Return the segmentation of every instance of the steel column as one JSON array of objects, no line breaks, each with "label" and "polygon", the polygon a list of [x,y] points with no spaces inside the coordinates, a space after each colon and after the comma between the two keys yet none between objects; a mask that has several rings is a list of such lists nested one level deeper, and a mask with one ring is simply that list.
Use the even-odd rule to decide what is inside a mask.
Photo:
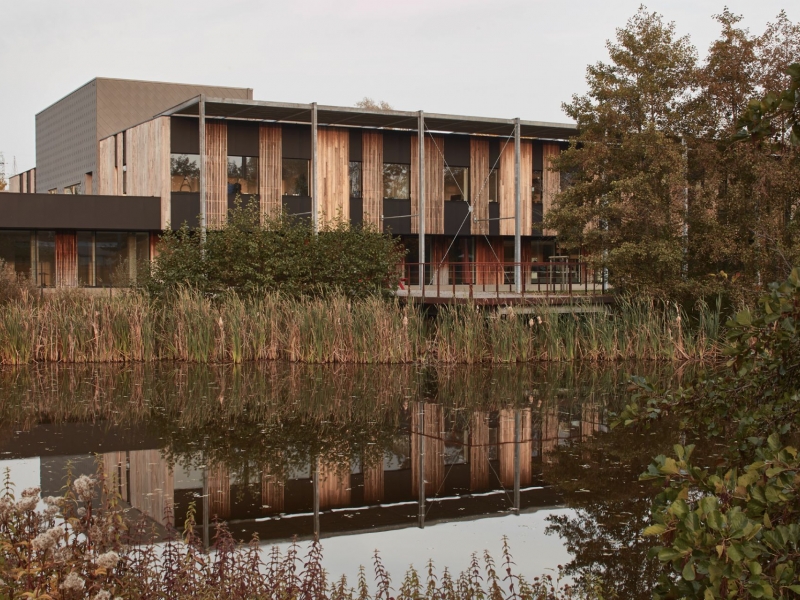
[{"label": "steel column", "polygon": [[418,196],[419,200],[418,213],[418,239],[419,247],[418,251],[419,265],[419,278],[421,285],[424,279],[424,263],[426,262],[425,235],[425,136],[424,113],[420,109],[418,119],[418,154],[419,158],[418,173]]},{"label": "steel column", "polygon": [[514,137],[515,167],[514,174],[515,196],[515,225],[514,250],[515,272],[515,291],[517,294],[521,293],[522,287],[521,248],[521,190],[520,167],[520,118],[514,119]]},{"label": "steel column", "polygon": [[199,161],[199,185],[200,207],[200,229],[201,241],[205,241],[206,225],[206,170],[206,135],[205,96],[203,93],[200,97],[199,108],[199,152],[200,156]]},{"label": "steel column", "polygon": [[311,132],[312,166],[311,180],[312,212],[312,217],[313,229],[316,234],[319,230],[319,209],[318,186],[318,143],[317,136],[318,132],[317,109],[317,102],[311,103]]}]

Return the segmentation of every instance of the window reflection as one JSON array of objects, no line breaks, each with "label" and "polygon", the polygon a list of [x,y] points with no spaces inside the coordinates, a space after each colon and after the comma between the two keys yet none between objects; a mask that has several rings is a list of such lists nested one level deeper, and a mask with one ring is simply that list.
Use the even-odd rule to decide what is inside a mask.
[{"label": "window reflection", "polygon": [[310,161],[306,159],[292,159],[284,158],[282,161],[282,194],[289,196],[309,196],[309,171]]},{"label": "window reflection", "polygon": [[99,286],[120,287],[126,287],[136,282],[146,268],[150,257],[149,236],[148,232],[95,232],[95,285]]},{"label": "window reflection", "polygon": [[172,154],[170,162],[171,164],[171,192],[199,192],[199,186],[200,164],[199,155],[195,154]]},{"label": "window reflection", "polygon": [[384,192],[383,197],[386,199],[410,199],[410,165],[404,164],[384,163],[383,168],[383,178]]},{"label": "window reflection", "polygon": [[12,270],[19,277],[31,278],[32,254],[31,231],[12,231],[0,231],[0,260],[4,261],[5,267]]},{"label": "window reflection", "polygon": [[84,231],[78,231],[77,236],[78,268],[78,286],[95,286],[94,269],[94,236],[92,232]]},{"label": "window reflection", "polygon": [[36,284],[42,287],[55,287],[55,231],[37,231],[36,236]]},{"label": "window reflection", "polygon": [[228,185],[227,189],[228,195],[244,194],[251,195],[258,193],[258,157],[228,157]]},{"label": "window reflection", "polygon": [[362,170],[362,162],[350,161],[349,166],[350,198],[362,198],[363,181]]},{"label": "window reflection", "polygon": [[488,186],[489,202],[499,202],[499,184],[498,169],[491,169],[489,177]]},{"label": "window reflection", "polygon": [[444,194],[445,200],[456,201],[469,201],[468,185],[469,181],[468,175],[469,169],[465,167],[452,167],[444,166]]}]

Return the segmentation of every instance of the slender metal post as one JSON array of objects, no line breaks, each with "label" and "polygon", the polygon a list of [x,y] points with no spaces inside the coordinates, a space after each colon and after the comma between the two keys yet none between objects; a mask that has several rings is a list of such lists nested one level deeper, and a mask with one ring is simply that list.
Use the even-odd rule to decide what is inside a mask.
[{"label": "slender metal post", "polygon": [[320,533],[320,514],[319,491],[319,456],[314,457],[313,472],[313,499],[314,521],[314,535],[319,539]]},{"label": "slender metal post", "polygon": [[200,95],[199,110],[199,152],[200,156],[199,161],[199,186],[200,208],[200,221],[199,225],[200,229],[201,241],[205,242],[207,224],[206,203],[206,126],[205,103],[205,94]]},{"label": "slender metal post", "polygon": [[425,235],[425,135],[424,114],[421,109],[418,114],[418,155],[419,159],[418,172],[418,196],[419,200],[418,213],[418,239],[419,247],[418,251],[419,257],[420,281],[424,281],[424,263],[426,262]]},{"label": "slender metal post", "polygon": [[317,136],[318,132],[317,109],[317,102],[311,103],[311,135],[312,157],[311,189],[312,203],[312,215],[313,229],[316,234],[319,230],[319,218],[318,175],[319,171],[318,156],[318,143]]},{"label": "slender metal post", "polygon": [[209,491],[208,480],[208,465],[204,463],[203,470],[203,480],[202,513],[203,541],[204,547],[208,548],[210,544],[209,524],[210,518],[209,512],[210,510]]},{"label": "slender metal post", "polygon": [[521,148],[520,133],[520,118],[514,119],[514,138],[515,166],[514,176],[515,194],[515,229],[514,250],[515,272],[515,293],[521,294],[522,273],[521,262],[521,190],[520,167],[520,152]]},{"label": "slender metal post", "polygon": [[514,454],[514,510],[519,514],[520,506],[520,464],[521,460],[520,451],[520,439],[521,419],[520,412],[517,408],[515,411],[515,431]]},{"label": "slender metal post", "polygon": [[425,403],[419,402],[418,435],[418,447],[419,451],[418,468],[419,473],[418,482],[418,505],[419,509],[418,516],[418,528],[424,528],[425,520],[425,449],[424,423],[425,413],[424,409]]}]

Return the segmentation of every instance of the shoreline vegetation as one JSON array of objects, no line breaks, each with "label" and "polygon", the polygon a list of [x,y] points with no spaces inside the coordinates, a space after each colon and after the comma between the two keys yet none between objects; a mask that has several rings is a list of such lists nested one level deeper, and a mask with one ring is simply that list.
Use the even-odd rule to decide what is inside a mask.
[{"label": "shoreline vegetation", "polygon": [[446,306],[429,316],[420,306],[370,295],[356,300],[335,293],[320,297],[292,297],[275,293],[240,295],[230,291],[214,297],[185,287],[166,297],[154,298],[136,290],[108,297],[64,290],[39,298],[27,292],[0,305],[0,364],[25,364],[41,362],[90,363],[173,361],[197,363],[240,363],[248,361],[280,360],[299,363],[394,363],[493,364],[545,361],[705,361],[717,358],[722,307],[699,303],[691,315],[674,303],[621,297],[613,307],[605,311],[565,315],[543,306],[536,315],[513,315],[483,310],[473,305]]}]

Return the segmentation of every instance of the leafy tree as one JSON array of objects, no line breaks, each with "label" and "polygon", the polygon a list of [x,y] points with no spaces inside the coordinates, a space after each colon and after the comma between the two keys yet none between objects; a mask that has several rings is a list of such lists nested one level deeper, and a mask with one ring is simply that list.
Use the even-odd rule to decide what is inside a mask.
[{"label": "leafy tree", "polygon": [[359,108],[375,110],[381,110],[386,111],[393,110],[393,108],[388,102],[381,100],[377,101],[369,97],[365,96],[355,104],[355,107]]}]

